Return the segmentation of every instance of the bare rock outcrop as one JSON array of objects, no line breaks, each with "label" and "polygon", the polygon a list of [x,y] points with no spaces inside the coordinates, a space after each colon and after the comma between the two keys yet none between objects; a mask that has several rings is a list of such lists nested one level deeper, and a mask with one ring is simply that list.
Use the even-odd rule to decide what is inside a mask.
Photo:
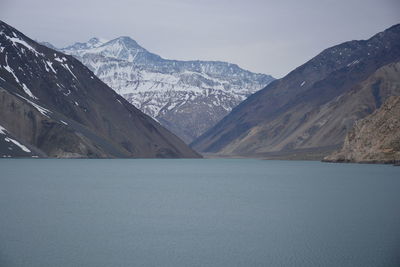
[{"label": "bare rock outcrop", "polygon": [[383,163],[391,163],[398,164],[400,161],[400,96],[392,96],[385,102],[383,106],[370,115],[363,119],[358,121],[353,128],[347,135],[342,149],[324,158],[324,161],[339,162]]}]

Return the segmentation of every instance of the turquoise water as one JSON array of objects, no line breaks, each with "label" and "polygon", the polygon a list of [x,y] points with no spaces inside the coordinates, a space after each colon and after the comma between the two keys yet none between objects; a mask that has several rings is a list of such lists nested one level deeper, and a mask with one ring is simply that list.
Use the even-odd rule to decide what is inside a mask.
[{"label": "turquoise water", "polygon": [[194,160],[22,160],[0,159],[0,266],[364,266],[400,266],[400,168],[387,165],[331,164],[317,162],[222,159]]}]

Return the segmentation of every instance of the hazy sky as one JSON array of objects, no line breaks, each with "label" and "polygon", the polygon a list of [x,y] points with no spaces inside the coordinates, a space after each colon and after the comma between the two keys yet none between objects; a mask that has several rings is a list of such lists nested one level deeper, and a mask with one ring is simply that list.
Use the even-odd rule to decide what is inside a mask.
[{"label": "hazy sky", "polygon": [[279,78],[328,47],[348,40],[368,38],[374,34],[400,22],[400,0],[276,0],[152,0],[63,0],[0,0],[0,19],[12,25],[33,39],[48,41],[59,47],[78,41],[85,41],[94,36],[110,39],[123,35],[131,37],[148,50],[166,58],[187,60],[194,59],[227,61],[252,71],[270,74]]}]

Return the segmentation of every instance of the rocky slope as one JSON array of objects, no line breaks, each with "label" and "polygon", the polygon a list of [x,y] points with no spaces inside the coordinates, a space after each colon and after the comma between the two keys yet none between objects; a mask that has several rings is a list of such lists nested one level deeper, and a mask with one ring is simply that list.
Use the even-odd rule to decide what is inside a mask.
[{"label": "rocky slope", "polygon": [[383,163],[400,163],[400,96],[392,96],[385,102],[383,106],[367,117],[356,122],[352,130],[347,133],[344,144],[341,150],[330,155],[324,158],[324,161],[345,162]]},{"label": "rocky slope", "polygon": [[100,80],[86,67],[73,57],[48,48],[35,42],[4,22],[0,21],[0,156],[77,157],[200,157],[197,153],[188,147],[177,137],[129,103]]},{"label": "rocky slope", "polygon": [[399,79],[400,41],[400,25],[396,25],[364,41],[350,41],[327,49],[283,78],[272,82],[264,89],[253,94],[216,125],[193,142],[191,146],[199,151],[227,155],[258,156],[267,156],[271,154],[317,153],[321,157],[342,145],[345,135],[352,127],[355,121],[373,112],[389,95],[400,95]]},{"label": "rocky slope", "polygon": [[72,55],[78,59],[90,69],[104,82],[130,102],[145,113],[152,117],[187,142],[191,141],[217,122],[248,96],[262,88],[273,80],[271,76],[263,74],[257,74],[241,69],[237,65],[223,62],[211,61],[189,61],[167,60],[146,50],[135,41],[128,37],[120,37],[110,41],[93,38],[85,43],[79,43],[60,49],[64,53]]}]

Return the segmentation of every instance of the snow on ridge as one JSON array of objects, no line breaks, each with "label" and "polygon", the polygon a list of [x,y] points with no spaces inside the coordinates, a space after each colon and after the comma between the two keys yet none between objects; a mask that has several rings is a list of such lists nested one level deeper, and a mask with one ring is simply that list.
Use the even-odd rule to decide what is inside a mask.
[{"label": "snow on ridge", "polygon": [[108,39],[102,38],[94,37],[85,42],[77,42],[73,44],[60,49],[61,50],[76,50],[74,51],[82,50],[86,50],[91,48],[95,48],[100,46],[109,41]]},{"label": "snow on ridge", "polygon": [[29,50],[33,52],[37,55],[45,56],[41,53],[37,52],[35,48],[34,48],[25,41],[20,39],[14,34],[15,37],[12,37],[6,36],[6,39],[10,40],[13,44],[14,46],[17,43],[22,45],[29,49]]},{"label": "snow on ridge", "polygon": [[99,42],[95,45],[99,46],[104,44],[110,41],[110,40],[105,38],[99,37],[95,37],[98,41]]}]

